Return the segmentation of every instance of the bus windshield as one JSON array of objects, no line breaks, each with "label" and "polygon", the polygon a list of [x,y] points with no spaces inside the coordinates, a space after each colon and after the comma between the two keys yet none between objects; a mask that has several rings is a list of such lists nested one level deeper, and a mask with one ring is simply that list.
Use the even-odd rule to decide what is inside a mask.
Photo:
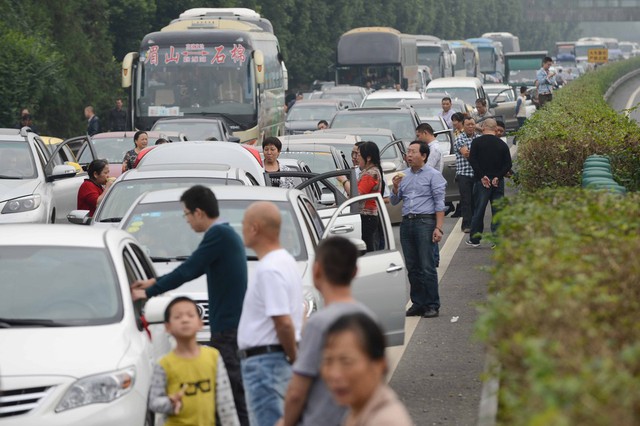
[{"label": "bus windshield", "polygon": [[248,116],[253,118],[256,113],[252,67],[249,67],[251,52],[241,44],[221,45],[217,46],[200,43],[175,46],[153,46],[146,52],[142,52],[140,58],[141,70],[139,74],[137,115],[150,117],[177,116],[192,114],[221,113],[234,116]]},{"label": "bus windshield", "polygon": [[496,64],[494,52],[494,47],[478,47],[478,50],[480,62],[480,72],[496,72]]},{"label": "bus windshield", "polygon": [[418,54],[418,63],[422,65],[426,65],[430,67],[434,78],[437,77],[442,77],[440,74],[440,57],[442,49],[438,46],[417,46]]},{"label": "bus windshield", "polygon": [[401,65],[341,65],[337,67],[337,84],[353,85],[362,87],[369,86],[377,90],[387,88],[393,88],[395,84],[400,84]]},{"label": "bus windshield", "polygon": [[588,51],[591,49],[601,49],[605,48],[605,46],[601,44],[597,45],[580,45],[575,47],[576,55],[578,57],[587,57],[588,55]]}]

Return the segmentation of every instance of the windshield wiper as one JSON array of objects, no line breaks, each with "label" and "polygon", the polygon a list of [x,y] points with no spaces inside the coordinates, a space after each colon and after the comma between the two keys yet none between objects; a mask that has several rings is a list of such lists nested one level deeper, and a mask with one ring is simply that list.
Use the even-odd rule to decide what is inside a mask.
[{"label": "windshield wiper", "polygon": [[24,178],[22,177],[16,176],[0,175],[0,179],[5,179],[20,180]]},{"label": "windshield wiper", "polygon": [[154,256],[150,256],[150,258],[152,261],[153,262],[169,262],[173,260],[175,258],[167,257],[162,257]]},{"label": "windshield wiper", "polygon": [[123,218],[121,217],[113,217],[111,218],[107,218],[99,220],[99,222],[115,223],[120,222],[121,222]]},{"label": "windshield wiper", "polygon": [[190,256],[186,255],[188,256],[182,255],[184,256],[178,256],[174,257],[174,260],[179,261],[186,261]]},{"label": "windshield wiper", "polygon": [[48,319],[22,319],[4,318],[0,318],[0,328],[10,328],[14,326],[33,326],[56,327],[61,327],[68,326],[68,324],[63,323]]}]

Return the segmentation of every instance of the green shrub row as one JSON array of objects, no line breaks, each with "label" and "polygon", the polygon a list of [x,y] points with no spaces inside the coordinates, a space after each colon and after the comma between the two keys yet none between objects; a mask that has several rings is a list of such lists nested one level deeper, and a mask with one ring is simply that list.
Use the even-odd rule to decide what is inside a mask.
[{"label": "green shrub row", "polygon": [[638,425],[640,421],[640,242],[640,194],[634,193],[622,196],[607,192],[572,188],[555,188],[520,194],[506,201],[506,206],[499,215],[500,225],[488,300],[477,324],[478,335],[494,351],[501,368],[498,373],[500,381],[498,423],[504,425]]},{"label": "green shrub row", "polygon": [[632,191],[640,190],[640,127],[634,121],[614,110],[605,101],[603,96],[607,89],[620,77],[640,67],[640,57],[629,60],[604,66],[597,70],[586,74],[570,84],[555,92],[553,101],[532,116],[518,133],[518,156],[517,161],[518,183],[523,191],[531,191],[548,187],[579,186],[583,162],[589,155],[596,154],[607,155],[611,160],[612,170],[617,181]]}]

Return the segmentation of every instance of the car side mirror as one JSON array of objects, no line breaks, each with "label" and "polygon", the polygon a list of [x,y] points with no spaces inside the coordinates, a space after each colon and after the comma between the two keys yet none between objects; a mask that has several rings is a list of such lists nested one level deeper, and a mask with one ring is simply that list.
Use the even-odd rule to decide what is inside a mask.
[{"label": "car side mirror", "polygon": [[323,193],[321,194],[320,203],[321,205],[330,206],[334,205],[336,202],[335,197],[333,193]]},{"label": "car side mirror", "polygon": [[489,102],[489,108],[495,108],[499,105],[498,104],[497,102]]},{"label": "car side mirror", "polygon": [[364,255],[367,251],[367,247],[365,242],[363,240],[355,238],[349,238],[349,239],[356,247],[360,256]]},{"label": "car side mirror", "polygon": [[70,223],[74,224],[83,225],[89,225],[92,219],[89,215],[89,210],[73,210],[67,215],[67,219]]},{"label": "car side mirror", "polygon": [[77,171],[75,167],[71,165],[65,165],[56,165],[53,170],[49,177],[49,180],[54,180],[68,178],[76,176]]},{"label": "car side mirror", "polygon": [[146,303],[144,307],[144,317],[148,324],[164,324],[164,313],[166,308],[173,298],[171,297],[155,297],[149,299]]},{"label": "car side mirror", "polygon": [[383,172],[388,173],[392,172],[396,170],[396,167],[394,163],[392,162],[387,161],[383,161],[382,163],[381,161],[381,167],[383,171]]}]

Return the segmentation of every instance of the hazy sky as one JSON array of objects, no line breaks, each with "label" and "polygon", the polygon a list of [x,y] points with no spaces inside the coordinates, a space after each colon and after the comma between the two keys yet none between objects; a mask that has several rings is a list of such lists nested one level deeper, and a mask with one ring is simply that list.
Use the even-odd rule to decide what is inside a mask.
[{"label": "hazy sky", "polygon": [[616,38],[620,41],[636,41],[640,42],[640,22],[584,22],[579,24],[579,26],[582,31],[582,37],[594,36],[595,37],[611,37]]}]

